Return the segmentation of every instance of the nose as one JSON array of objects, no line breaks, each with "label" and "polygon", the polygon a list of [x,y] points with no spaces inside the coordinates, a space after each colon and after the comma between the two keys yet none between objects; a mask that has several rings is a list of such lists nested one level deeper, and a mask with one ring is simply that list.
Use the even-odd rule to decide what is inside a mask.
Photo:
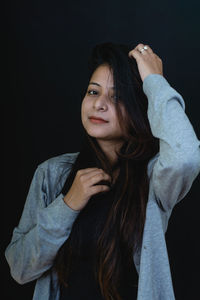
[{"label": "nose", "polygon": [[105,111],[109,108],[108,107],[106,96],[102,95],[98,97],[94,102],[93,107],[97,110],[101,110]]}]

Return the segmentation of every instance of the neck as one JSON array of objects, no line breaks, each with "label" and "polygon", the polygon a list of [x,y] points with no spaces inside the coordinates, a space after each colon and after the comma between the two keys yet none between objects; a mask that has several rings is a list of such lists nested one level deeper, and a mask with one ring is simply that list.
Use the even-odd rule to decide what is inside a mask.
[{"label": "neck", "polygon": [[117,161],[117,156],[116,151],[117,151],[121,148],[122,144],[123,144],[121,140],[117,142],[113,143],[112,141],[105,141],[101,140],[100,142],[98,139],[98,142],[103,151],[106,155],[113,168]]}]

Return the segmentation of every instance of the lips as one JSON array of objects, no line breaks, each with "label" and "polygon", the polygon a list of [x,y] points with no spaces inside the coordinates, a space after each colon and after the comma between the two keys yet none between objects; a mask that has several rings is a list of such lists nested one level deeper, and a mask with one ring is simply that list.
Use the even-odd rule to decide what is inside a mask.
[{"label": "lips", "polygon": [[108,121],[104,119],[98,117],[92,116],[89,117],[90,120],[94,120],[107,123]]}]

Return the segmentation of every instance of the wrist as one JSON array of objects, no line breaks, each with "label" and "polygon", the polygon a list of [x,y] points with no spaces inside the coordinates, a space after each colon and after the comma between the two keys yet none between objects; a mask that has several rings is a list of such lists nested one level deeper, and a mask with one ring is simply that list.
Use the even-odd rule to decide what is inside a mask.
[{"label": "wrist", "polygon": [[63,199],[63,200],[67,206],[71,208],[72,210],[77,211],[81,211],[74,203],[66,194]]}]

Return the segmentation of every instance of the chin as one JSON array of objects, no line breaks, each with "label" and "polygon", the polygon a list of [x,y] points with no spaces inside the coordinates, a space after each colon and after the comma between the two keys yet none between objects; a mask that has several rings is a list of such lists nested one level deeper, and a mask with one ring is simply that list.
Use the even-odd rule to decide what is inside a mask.
[{"label": "chin", "polygon": [[110,137],[108,135],[96,134],[87,132],[89,136],[90,136],[97,139],[110,140]]},{"label": "chin", "polygon": [[98,138],[102,137],[102,138],[107,136],[108,134],[108,133],[104,131],[106,130],[100,130],[100,127],[98,131],[98,128],[85,128],[86,132],[87,130],[88,135],[92,136],[93,137],[98,137],[96,138],[100,137]]},{"label": "chin", "polygon": [[99,133],[92,131],[87,131],[88,135],[94,138],[99,139],[110,140],[111,139],[109,135],[107,134]]}]

